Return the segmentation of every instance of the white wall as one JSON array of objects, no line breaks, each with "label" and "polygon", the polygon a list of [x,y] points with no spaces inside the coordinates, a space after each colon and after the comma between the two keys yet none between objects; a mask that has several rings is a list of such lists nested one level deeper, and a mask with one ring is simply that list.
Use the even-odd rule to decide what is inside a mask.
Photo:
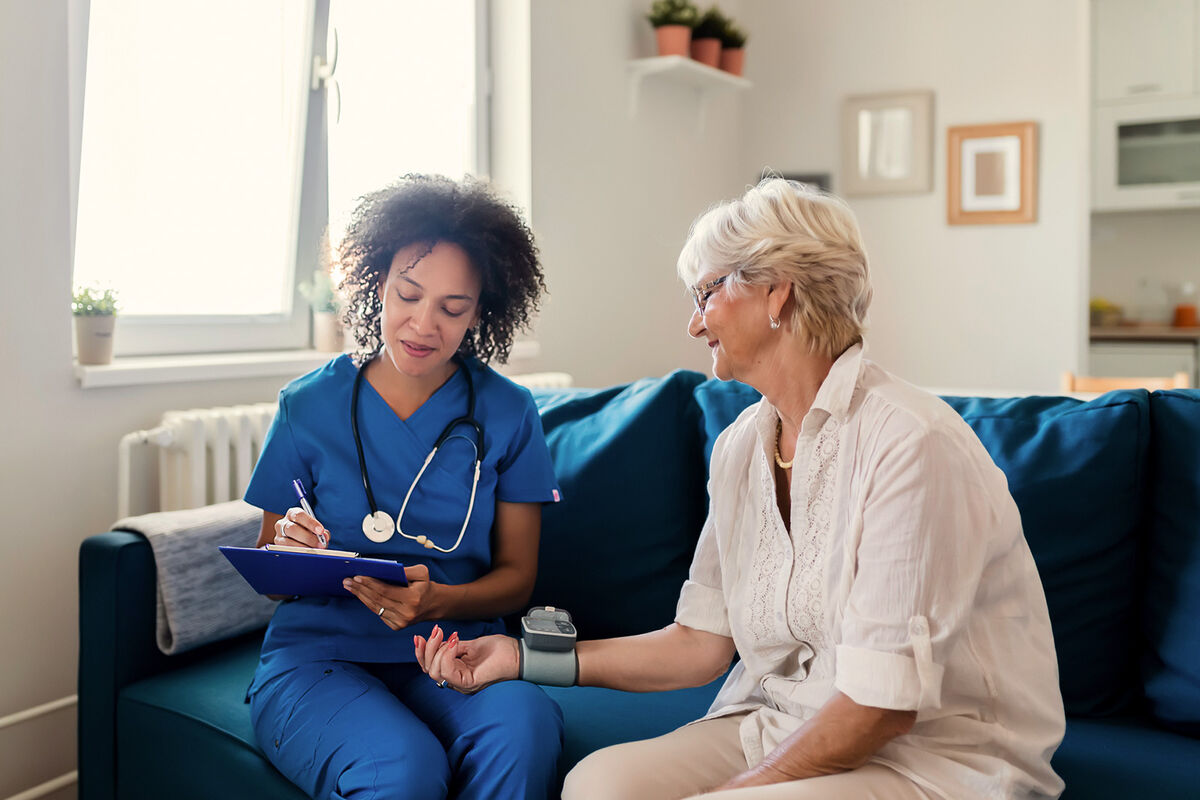
[{"label": "white wall", "polygon": [[[741,156],[747,92],[714,96],[706,109],[702,130],[698,124],[699,97],[692,88],[648,81],[643,85],[635,114],[631,116],[627,60],[654,55],[653,31],[643,17],[648,2],[637,0],[585,4],[535,0],[532,6],[532,224],[539,241],[551,293],[535,331],[542,349],[541,368],[571,371],[579,385],[598,386],[687,367],[707,372],[711,360],[707,348],[686,336],[691,306],[673,268],[692,219],[715,201],[739,194],[752,177],[743,173]],[[737,4],[723,3],[729,12],[737,14]]]},{"label": "white wall", "polygon": [[[850,198],[863,230],[872,266],[875,291],[868,341],[872,357],[908,380],[930,386],[1056,390],[1060,371],[1079,368],[1085,351],[1084,313],[1087,282],[1088,134],[1088,14],[1086,0],[1012,0],[1002,3],[954,0],[907,0],[903,2],[799,0],[745,3],[744,17],[750,33],[746,75],[756,83],[747,98],[743,173],[753,174],[766,165],[785,172],[833,172],[839,171],[839,111],[847,95],[915,89],[934,90],[934,191],[908,196]],[[946,225],[946,126],[1035,119],[1041,130],[1038,221],[1033,225],[951,226]]]}]

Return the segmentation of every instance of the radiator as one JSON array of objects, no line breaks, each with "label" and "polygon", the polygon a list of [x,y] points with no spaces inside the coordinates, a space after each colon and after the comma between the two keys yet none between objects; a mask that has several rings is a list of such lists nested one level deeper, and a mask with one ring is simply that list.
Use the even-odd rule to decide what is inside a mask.
[{"label": "radiator", "polygon": [[[157,428],[129,433],[120,441],[118,457],[118,518],[153,510],[166,511],[200,507],[241,497],[248,484],[265,436],[276,410],[276,403],[261,404],[166,412]],[[158,492],[157,508],[134,508],[134,449],[140,446],[154,446],[157,450]]]},{"label": "radiator", "polygon": [[[166,412],[157,428],[129,433],[120,441],[118,457],[118,518],[153,511],[166,511],[193,508],[243,497],[264,439],[277,407],[275,403],[260,404]],[[157,507],[144,502],[135,508],[135,497],[144,497],[149,493],[135,480],[134,451],[146,447],[156,448],[158,478]],[[559,389],[573,386],[572,375],[561,372],[543,372],[508,376],[513,381],[529,388]]]}]

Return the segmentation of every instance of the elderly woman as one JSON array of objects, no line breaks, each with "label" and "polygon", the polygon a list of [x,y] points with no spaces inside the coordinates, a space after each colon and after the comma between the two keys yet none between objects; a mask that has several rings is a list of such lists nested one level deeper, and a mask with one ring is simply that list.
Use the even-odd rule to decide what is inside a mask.
[{"label": "elderly woman", "polygon": [[[653,740],[623,744],[596,752],[576,766],[565,783],[564,798],[680,798],[710,792],[712,798],[1054,798],[1064,787],[1048,763],[1065,730],[1053,640],[1043,591],[1005,477],[961,418],[937,398],[904,383],[864,357],[862,336],[871,294],[866,255],[853,215],[844,203],[795,183],[772,178],[696,221],[677,266],[696,298],[688,332],[711,348],[715,377],[748,383],[764,395],[720,436],[712,454],[709,513],[672,626],[645,635],[577,644],[578,683],[637,692],[700,685],[724,673],[735,653],[741,656],[705,718]],[[467,642],[419,641],[417,659],[431,676],[465,692],[518,674],[518,643],[503,636]]]}]

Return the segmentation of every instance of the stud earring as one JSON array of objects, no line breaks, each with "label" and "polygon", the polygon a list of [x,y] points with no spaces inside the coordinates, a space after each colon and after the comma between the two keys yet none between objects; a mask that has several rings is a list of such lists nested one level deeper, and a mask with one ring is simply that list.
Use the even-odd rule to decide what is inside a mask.
[{"label": "stud earring", "polygon": [[773,331],[779,329],[780,325],[780,320],[769,314],[768,316],[770,327]]}]

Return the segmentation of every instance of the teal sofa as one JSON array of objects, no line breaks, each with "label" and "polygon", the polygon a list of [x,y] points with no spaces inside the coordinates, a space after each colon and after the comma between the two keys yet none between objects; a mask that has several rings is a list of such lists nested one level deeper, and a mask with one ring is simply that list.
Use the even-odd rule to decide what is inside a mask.
[{"label": "teal sofa", "polygon": [[[1051,396],[1011,399],[945,398],[970,423],[1008,478],[1044,582],[1053,624],[1069,726],[1053,764],[1067,782],[1067,799],[1148,797],[1170,800],[1200,795],[1200,391],[1114,392],[1088,402]],[[545,509],[539,578],[531,602],[568,607],[585,639],[648,631],[669,623],[705,513],[707,456],[716,435],[758,396],[747,387],[681,371],[603,390],[535,391],[564,499]],[[303,798],[264,760],[255,744],[243,695],[256,665],[261,629],[167,657],[155,645],[156,562],[147,541],[120,529],[87,538],[80,552],[79,768],[81,800],[121,798]],[[597,747],[663,733],[703,714],[720,684],[666,693],[633,694],[590,688],[546,689],[563,709],[566,727],[561,773]]]}]

